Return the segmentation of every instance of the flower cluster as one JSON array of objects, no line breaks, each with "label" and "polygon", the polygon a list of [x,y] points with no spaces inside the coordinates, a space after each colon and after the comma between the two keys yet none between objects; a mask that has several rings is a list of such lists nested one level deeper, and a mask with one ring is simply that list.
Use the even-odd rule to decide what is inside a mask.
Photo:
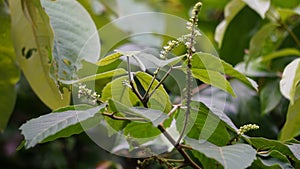
[{"label": "flower cluster", "polygon": [[87,86],[80,83],[78,89],[78,98],[82,98],[80,97],[86,96],[91,104],[95,105],[100,98],[100,94],[99,96],[94,90],[94,92],[86,87]]},{"label": "flower cluster", "polygon": [[203,4],[199,2],[193,8],[191,17],[187,23],[187,25],[186,27],[191,33],[184,35],[175,40],[172,40],[168,42],[166,46],[164,46],[162,51],[160,53],[160,57],[161,59],[165,59],[167,54],[180,44],[182,43],[186,45],[185,46],[193,52],[195,52],[194,44],[196,43],[195,37],[200,36],[201,34],[199,30],[197,29],[198,25],[197,23],[198,21],[198,15],[200,8],[202,5]]},{"label": "flower cluster", "polygon": [[255,124],[246,124],[248,125],[244,125],[239,128],[237,132],[238,135],[242,135],[247,132],[251,130],[254,130],[259,129],[259,126]]},{"label": "flower cluster", "polygon": [[161,59],[165,59],[167,54],[180,44],[181,42],[178,38],[177,40],[173,40],[169,41],[167,45],[163,47],[163,49],[160,53],[160,57]]}]

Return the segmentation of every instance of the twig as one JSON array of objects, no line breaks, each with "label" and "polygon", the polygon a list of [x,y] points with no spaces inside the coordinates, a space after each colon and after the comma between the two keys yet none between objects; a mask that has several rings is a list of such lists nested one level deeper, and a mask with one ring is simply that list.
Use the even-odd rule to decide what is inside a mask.
[{"label": "twig", "polygon": [[153,84],[154,83],[160,69],[161,68],[157,68],[157,69],[154,73],[153,77],[145,94],[144,94],[143,99],[144,101],[147,97],[149,100],[148,94],[150,91]]},{"label": "twig", "polygon": [[127,117],[122,117],[114,115],[117,114],[115,112],[111,113],[107,113],[103,112],[102,115],[105,116],[109,117],[115,120],[119,120],[130,121],[145,121],[145,119],[143,118]]},{"label": "twig", "polygon": [[148,98],[150,98],[153,94],[160,86],[166,79],[169,75],[173,68],[171,66],[167,72],[160,81],[155,87],[149,95]]},{"label": "twig", "polygon": [[160,125],[159,123],[158,128],[169,141],[175,148],[183,157],[186,163],[190,165],[192,167],[196,169],[203,169],[195,163],[186,152],[181,146],[182,145],[177,144],[175,140],[172,137],[165,129],[161,123]]},{"label": "twig", "polygon": [[169,113],[168,114],[169,117],[179,108],[181,107],[181,104],[177,104],[179,105],[173,105],[173,107]]},{"label": "twig", "polygon": [[127,56],[127,63],[128,75],[129,81],[131,88],[132,92],[137,96],[142,103],[144,107],[147,107],[147,101],[146,103],[140,94],[135,87],[133,83],[133,78],[131,76],[131,68],[129,60],[129,56]]}]

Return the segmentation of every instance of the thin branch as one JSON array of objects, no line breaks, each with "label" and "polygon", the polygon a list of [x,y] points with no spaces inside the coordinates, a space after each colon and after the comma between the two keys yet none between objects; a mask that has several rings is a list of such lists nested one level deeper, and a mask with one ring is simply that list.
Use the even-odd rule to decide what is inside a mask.
[{"label": "thin branch", "polygon": [[148,95],[149,91],[150,93],[151,88],[154,83],[159,71],[160,71],[160,68],[157,68],[156,71],[155,71],[152,79],[146,92],[143,97],[143,100],[145,100],[145,98],[149,98]]},{"label": "thin branch", "polygon": [[183,157],[186,163],[187,163],[192,167],[195,169],[203,169],[195,163],[181,146],[178,144],[176,142],[172,137],[166,130],[161,123],[160,125],[159,123],[158,128],[169,141],[175,148]]},{"label": "thin branch", "polygon": [[183,163],[186,161],[183,159],[168,159],[164,158],[165,161],[173,163]]},{"label": "thin branch", "polygon": [[107,113],[103,112],[102,115],[105,116],[109,117],[115,120],[119,120],[130,121],[147,121],[143,118],[128,117],[122,117],[114,115],[116,114],[115,112],[111,113]]},{"label": "thin branch", "polygon": [[192,90],[192,95],[196,95],[194,94],[198,93],[203,90],[210,86],[210,85],[203,83],[205,84],[202,84]]},{"label": "thin branch", "polygon": [[166,79],[169,75],[173,68],[171,66],[167,72],[160,81],[155,87],[149,95],[148,98],[150,98],[153,94],[160,86]]},{"label": "thin branch", "polygon": [[168,114],[169,117],[179,108],[181,107],[181,104],[177,104],[179,105],[173,105],[173,107],[169,113]]},{"label": "thin branch", "polygon": [[129,56],[127,56],[127,63],[128,75],[129,81],[131,88],[132,92],[137,96],[142,103],[144,107],[147,107],[147,102],[144,101],[144,100],[138,91],[135,87],[133,83],[133,78],[131,76],[131,68],[129,60]]},{"label": "thin branch", "polygon": [[178,145],[182,148],[186,149],[193,150],[193,148],[189,146],[184,144],[183,144]]}]

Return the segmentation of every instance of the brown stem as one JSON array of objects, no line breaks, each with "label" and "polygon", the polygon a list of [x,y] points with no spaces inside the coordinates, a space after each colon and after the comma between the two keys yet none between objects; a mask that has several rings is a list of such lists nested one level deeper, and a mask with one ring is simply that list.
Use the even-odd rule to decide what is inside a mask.
[{"label": "brown stem", "polygon": [[186,163],[192,167],[196,169],[203,169],[195,163],[186,152],[181,146],[182,145],[178,144],[177,143],[172,137],[166,130],[163,126],[162,124],[159,124],[157,128],[158,128],[169,141],[175,148],[183,157]]}]

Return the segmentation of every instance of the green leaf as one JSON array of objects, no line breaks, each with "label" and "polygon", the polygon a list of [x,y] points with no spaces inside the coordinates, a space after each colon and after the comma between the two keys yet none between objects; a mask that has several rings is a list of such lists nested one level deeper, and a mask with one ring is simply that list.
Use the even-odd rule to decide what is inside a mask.
[{"label": "green leaf", "polygon": [[219,162],[214,159],[206,157],[205,155],[197,151],[193,150],[191,151],[195,158],[197,158],[200,162],[201,160],[201,164],[203,167],[204,169],[208,168],[207,169],[213,168],[214,169],[224,169],[224,168]]},{"label": "green leaf", "polygon": [[260,60],[259,58],[254,60],[253,60],[247,64],[247,67],[245,62],[242,62],[236,65],[235,68],[236,69],[240,72],[244,74],[245,75],[252,77],[276,77],[278,76],[276,72],[273,72],[269,70],[268,71],[265,65],[264,65],[258,60]]},{"label": "green leaf", "polygon": [[292,6],[296,8],[292,9],[284,8],[279,8],[277,9],[278,13],[280,16],[281,20],[285,22],[285,21],[291,17],[296,15],[300,15],[300,13],[299,8],[300,10],[299,5],[298,3],[298,7]]},{"label": "green leaf", "polygon": [[[214,71],[220,73],[224,75],[228,75],[232,77],[236,78],[245,84],[249,87],[254,89],[257,90],[257,84],[256,84],[245,76],[235,69],[229,64],[217,57],[208,53],[200,53],[200,52],[193,55],[192,66],[192,70],[195,69],[201,69],[210,71]],[[225,88],[226,88],[226,86],[222,86]]]},{"label": "green leaf", "polygon": [[27,122],[20,127],[24,136],[26,141],[25,146],[27,149],[36,145],[36,144],[52,140],[63,137],[68,137],[74,134],[78,134],[91,127],[95,126],[100,123],[101,116],[97,116],[97,114],[100,115],[100,110],[104,109],[107,104],[102,104],[102,105],[92,108],[85,110],[72,110],[72,106],[69,110],[63,112],[57,113],[52,113],[38,117],[39,118],[32,119]]},{"label": "green leaf", "polygon": [[[169,96],[165,89],[163,85],[160,85],[150,98],[148,103],[148,107],[153,109],[160,110],[165,112],[169,112],[171,109],[171,104]],[[137,72],[135,76],[138,80],[141,85],[145,91],[148,89],[153,77],[150,75],[146,73],[142,72]],[[150,94],[158,84],[159,83],[155,78],[155,80],[149,91]]]},{"label": "green leaf", "polygon": [[205,83],[213,86],[223,90],[229,93],[233,96],[235,96],[235,94],[230,84],[224,76],[225,75],[220,74],[219,72],[202,69],[192,69],[192,71],[193,77],[194,77],[200,80]]},{"label": "green leaf", "polygon": [[114,100],[110,100],[109,102],[111,107],[113,111],[116,111],[121,113],[130,117],[140,117],[144,119],[146,120],[144,121],[150,122],[156,127],[161,123],[165,121],[168,117],[166,114],[158,110],[151,109],[147,108],[137,107],[130,107],[123,104],[119,102]]},{"label": "green leaf", "polygon": [[300,51],[296,49],[292,48],[284,48],[286,49],[282,49],[278,51],[276,51],[267,55],[264,55],[262,59],[262,61],[268,61],[278,58],[286,56],[300,56]]},{"label": "green leaf", "polygon": [[[190,116],[188,120],[186,131],[188,137],[193,138],[199,140],[206,140],[210,142],[219,146],[225,145],[229,142],[230,138],[230,137],[227,131],[226,124],[217,116],[210,111],[204,104],[200,103],[193,102],[192,106],[193,108],[190,113]],[[176,126],[178,131],[182,131],[182,129],[184,125],[184,123],[186,108],[181,108],[176,118]]]},{"label": "green leaf", "polygon": [[0,107],[1,111],[0,116],[0,133],[5,129],[11,114],[14,108],[17,96],[17,92],[15,86],[19,79],[20,75],[20,71],[15,63],[15,57],[13,45],[11,37],[10,23],[10,19],[8,11],[9,11],[8,6],[5,5],[5,1],[0,1],[0,21],[1,19],[0,35],[1,39],[0,44],[0,75],[1,73],[0,80]]},{"label": "green leaf", "polygon": [[249,56],[250,56],[247,62],[260,56],[264,54],[263,51],[266,47],[268,45],[273,42],[269,42],[268,39],[274,31],[275,30],[277,29],[278,25],[274,23],[270,23],[265,25],[260,29],[260,30],[256,32],[254,36],[251,38],[249,50]]},{"label": "green leaf", "polygon": [[236,144],[227,146],[219,147],[213,144],[206,141],[205,142],[201,142],[201,140],[195,140],[189,138],[185,140],[187,144],[191,146],[194,149],[198,151],[208,157],[214,159],[224,166],[225,169],[229,169],[246,168],[251,165],[251,163],[255,160],[256,156],[256,150],[251,147],[250,145],[244,144]]},{"label": "green leaf", "polygon": [[[276,150],[280,152],[286,156],[290,157],[291,159],[295,161],[299,161],[300,159],[300,154],[296,151],[291,151],[290,145],[282,143],[282,142],[275,140],[271,140],[266,138],[258,137],[253,137],[249,138],[251,142],[251,145],[255,147],[257,149],[261,151],[264,150],[266,151],[271,150]],[[295,148],[294,150],[296,150]]]},{"label": "green leaf", "polygon": [[59,79],[65,80],[69,80],[77,78],[75,73],[82,67],[81,61],[84,60],[93,63],[97,61],[100,56],[100,42],[96,27],[92,19],[89,14],[81,4],[77,1],[63,0],[56,1],[42,0],[41,3],[45,11],[48,15],[50,19],[51,26],[54,32],[54,38],[53,57],[54,61],[53,68],[53,74]]},{"label": "green leaf", "polygon": [[291,104],[294,104],[294,98],[297,86],[300,81],[300,59],[296,59],[286,66],[283,72],[281,81],[280,82],[280,90],[283,96],[290,100]]},{"label": "green leaf", "polygon": [[44,10],[40,4],[39,0],[30,0],[18,1],[10,0],[10,9],[12,21],[12,32],[16,56],[18,62],[20,67],[25,75],[30,85],[34,91],[43,102],[52,109],[56,109],[68,105],[70,101],[70,93],[66,90],[63,95],[59,91],[55,82],[50,76],[50,72],[51,52],[53,45],[53,35],[49,19]]},{"label": "green leaf", "polygon": [[300,135],[300,97],[300,86],[298,86],[296,92],[296,97],[294,102],[292,103],[291,101],[290,103],[286,117],[286,121],[281,131],[280,136],[280,140],[285,141],[297,136]]},{"label": "green leaf", "polygon": [[282,97],[280,91],[279,87],[279,83],[277,79],[266,84],[267,85],[263,87],[260,93],[260,97],[261,109],[262,114],[266,114],[272,111],[279,103]]},{"label": "green leaf", "polygon": [[102,89],[101,100],[104,101],[109,101],[107,100],[112,99],[115,101],[117,101],[127,106],[131,107],[135,105],[140,103],[138,98],[132,91],[126,83],[128,83],[128,76],[123,76],[113,80],[105,86],[103,90]]},{"label": "green leaf", "polygon": [[226,5],[224,13],[225,17],[225,19],[217,26],[215,34],[215,39],[219,46],[219,48],[221,47],[226,30],[230,23],[237,14],[245,7],[245,3],[243,1],[239,0],[232,0]]},{"label": "green leaf", "polygon": [[257,159],[254,163],[252,167],[255,168],[268,168],[275,169],[279,168],[286,169],[292,169],[293,167],[290,163],[286,156],[280,152],[276,150],[271,150],[271,151],[267,153],[263,152],[264,153],[258,153],[259,157]]},{"label": "green leaf", "polygon": [[140,144],[154,139],[153,137],[157,136],[162,133],[157,129],[157,128],[152,125],[154,124],[148,123],[144,123],[132,122],[125,127],[124,132],[125,135],[138,139],[142,139],[141,140],[137,140]]},{"label": "green leaf", "polygon": [[71,80],[69,81],[63,80],[60,81],[65,84],[70,84],[86,82],[98,80],[109,78],[117,76],[126,75],[127,73],[127,71],[122,68],[118,68],[110,71],[108,71],[101,73],[100,73],[93,75],[81,78],[82,79],[76,80]]},{"label": "green leaf", "polygon": [[265,17],[265,15],[269,8],[270,8],[271,2],[270,0],[243,0],[248,6],[254,10],[264,19]]},{"label": "green leaf", "polygon": [[123,56],[121,53],[117,52],[112,54],[111,54],[101,59],[97,63],[98,66],[104,66],[109,64],[112,63],[117,60],[122,56]]}]

